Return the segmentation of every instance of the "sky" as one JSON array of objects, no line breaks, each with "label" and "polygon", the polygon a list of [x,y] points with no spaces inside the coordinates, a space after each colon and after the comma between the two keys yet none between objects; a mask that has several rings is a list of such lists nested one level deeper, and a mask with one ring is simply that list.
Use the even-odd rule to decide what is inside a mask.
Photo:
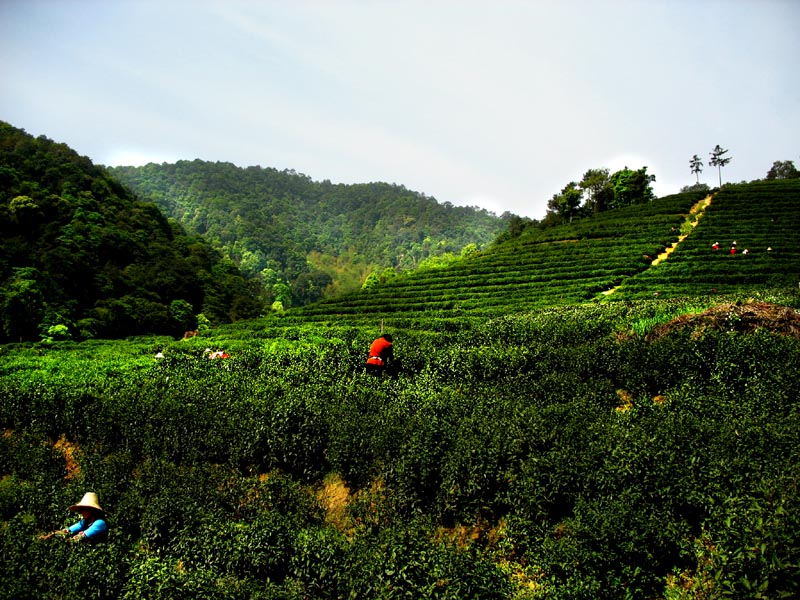
[{"label": "sky", "polygon": [[781,0],[69,0],[0,0],[0,119],[31,134],[61,141],[99,165],[137,165],[197,159],[293,170],[317,181],[340,183],[392,182],[444,202],[541,219],[546,214],[548,200],[590,169],[648,168],[656,196],[672,194],[697,181],[688,164],[695,153],[705,163],[699,182],[717,186],[719,173],[708,164],[712,149],[719,144],[733,160],[721,170],[723,183],[763,179],[775,161],[792,160],[800,168],[800,0]]}]

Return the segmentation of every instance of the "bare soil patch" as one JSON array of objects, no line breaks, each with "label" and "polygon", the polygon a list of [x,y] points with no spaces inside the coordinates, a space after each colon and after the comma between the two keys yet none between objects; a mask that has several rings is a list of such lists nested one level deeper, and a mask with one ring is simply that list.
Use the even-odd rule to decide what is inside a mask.
[{"label": "bare soil patch", "polygon": [[763,302],[750,302],[739,304],[723,303],[710,308],[702,313],[683,315],[663,324],[656,326],[647,337],[648,340],[657,339],[676,331],[692,330],[697,337],[708,331],[730,331],[740,333],[751,333],[759,329],[778,334],[800,338],[800,312],[789,307]]},{"label": "bare soil patch", "polygon": [[68,440],[64,434],[54,444],[54,449],[63,454],[65,461],[65,475],[64,479],[73,479],[80,474],[80,465],[77,459],[79,452],[78,445]]},{"label": "bare soil patch", "polygon": [[325,478],[322,486],[317,493],[317,499],[326,512],[325,520],[341,531],[347,530],[351,524],[347,512],[347,506],[350,499],[350,491],[343,479],[337,474],[331,474]]}]

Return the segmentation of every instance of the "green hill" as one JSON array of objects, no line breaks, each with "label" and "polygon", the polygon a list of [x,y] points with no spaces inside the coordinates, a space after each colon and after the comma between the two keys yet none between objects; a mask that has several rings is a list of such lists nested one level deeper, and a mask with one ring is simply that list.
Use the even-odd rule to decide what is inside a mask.
[{"label": "green hill", "polygon": [[[337,299],[204,330],[189,340],[158,336],[0,345],[0,598],[220,598],[231,599],[400,598],[554,600],[792,598],[800,593],[800,444],[800,295],[797,291],[798,184],[776,182],[726,187],[705,204],[703,196],[682,194],[546,229],[532,228],[448,266],[403,275]],[[182,234],[151,205],[128,198],[115,182],[65,147],[16,133],[4,138],[3,182],[14,196],[3,196],[2,266],[18,276],[4,281],[2,310],[17,309],[63,275],[40,257],[88,246],[81,283],[91,289],[98,255],[127,275],[112,288],[138,283],[116,302],[132,305],[134,295],[156,304],[158,278],[181,265]],[[78,522],[67,508],[89,490],[98,493],[111,530],[105,544],[41,536]],[[396,378],[365,374],[366,350],[385,322],[404,368]],[[48,279],[22,279],[31,267],[12,262],[36,257]],[[205,284],[221,281],[214,269],[198,272]],[[151,263],[151,247],[168,254],[166,263]],[[229,358],[210,360],[205,348],[224,349]]]},{"label": "green hill", "polygon": [[[717,192],[698,220],[698,224],[674,249],[664,261],[624,281],[613,296],[628,299],[657,295],[666,297],[732,293],[763,292],[775,289],[797,289],[800,282],[800,180],[779,180],[727,186]],[[712,249],[718,242],[719,250]],[[735,253],[730,252],[735,243]]]},{"label": "green hill", "polygon": [[479,208],[454,206],[394,184],[374,183],[351,185],[316,182],[299,173],[259,167],[240,168],[232,164],[194,160],[168,164],[110,168],[109,172],[140,196],[153,201],[189,231],[203,236],[216,248],[239,265],[246,274],[260,279],[269,294],[288,308],[359,288],[369,273],[389,269],[401,271],[414,269],[428,257],[460,252],[465,245],[488,246],[506,226],[506,220]]},{"label": "green hill", "polygon": [[[499,315],[553,306],[654,297],[700,296],[737,293],[767,293],[796,289],[800,278],[800,181],[786,180],[728,186],[713,195],[710,203],[702,202],[706,193],[685,193],[662,198],[649,203],[606,212],[570,224],[545,229],[529,228],[517,237],[444,267],[410,273],[365,290],[316,303],[296,313],[304,318],[324,320],[347,314],[372,319],[420,315]],[[725,245],[719,250],[711,250],[715,240]],[[738,251],[732,256],[729,249],[735,239]]]},{"label": "green hill", "polygon": [[[370,320],[405,316],[497,315],[586,302],[609,302],[645,298],[783,291],[796,288],[800,271],[800,183],[793,179],[727,186],[703,203],[703,193],[685,193],[606,212],[554,227],[530,226],[515,237],[499,233],[510,221],[473,208],[451,206],[399,186],[386,184],[334,185],[291,172],[198,161],[108,169],[100,168],[62,144],[30,136],[3,123],[0,174],[0,301],[3,309],[2,340],[35,339],[40,336],[115,337],[140,333],[181,332],[195,327],[198,312],[218,323],[258,316],[273,300],[285,307],[307,305],[289,313],[298,318],[324,320],[350,314]],[[116,181],[117,176],[144,198],[152,199],[173,218],[166,220],[155,204],[137,199]],[[367,274],[376,270],[390,274],[365,290],[358,289]],[[484,249],[457,256],[468,246]],[[737,253],[728,251],[736,239]],[[715,240],[723,247],[712,251]]]},{"label": "green hill", "polygon": [[180,334],[195,327],[198,312],[217,323],[260,315],[263,303],[233,263],[222,258],[199,236],[189,236],[177,222],[167,220],[154,204],[137,200],[103,170],[65,145],[43,137],[36,138],[5,123],[0,123],[0,332],[0,341],[36,340],[43,337],[118,337],[146,333]]}]

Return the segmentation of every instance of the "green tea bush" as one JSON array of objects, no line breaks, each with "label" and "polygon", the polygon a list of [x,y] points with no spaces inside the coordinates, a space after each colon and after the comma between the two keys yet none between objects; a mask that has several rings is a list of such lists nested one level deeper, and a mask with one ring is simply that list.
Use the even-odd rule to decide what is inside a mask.
[{"label": "green tea bush", "polygon": [[296,534],[289,519],[274,511],[265,512],[248,522],[218,519],[183,529],[170,549],[171,553],[181,557],[187,567],[200,570],[212,570],[241,579],[266,579],[281,584],[286,578],[293,544]]},{"label": "green tea bush", "polygon": [[292,577],[301,583],[306,597],[319,598],[330,598],[347,597],[349,584],[352,575],[349,571],[348,554],[350,545],[344,535],[332,528],[308,528],[300,531],[296,537],[289,568]]},{"label": "green tea bush", "polygon": [[131,567],[130,575],[120,597],[126,600],[132,600],[143,597],[159,600],[206,598],[236,599],[247,598],[247,589],[241,590],[241,584],[234,579],[227,579],[212,569],[189,569],[181,560],[171,556],[149,555],[137,556]]},{"label": "green tea bush", "polygon": [[[41,356],[27,347],[9,355],[0,372],[0,546],[5,597],[73,597],[77,581],[98,597],[183,597],[264,598],[404,597],[569,598],[672,597],[691,588],[736,596],[793,592],[796,588],[796,487],[800,341],[764,330],[745,331],[731,318],[720,327],[660,327],[673,318],[707,309],[706,298],[563,306],[489,317],[404,316],[386,321],[405,369],[397,378],[369,376],[362,371],[367,349],[381,325],[371,317],[326,319],[311,323],[290,316],[237,326],[229,341],[220,329],[203,341],[157,343],[166,359],[154,359],[154,340],[47,349]],[[88,490],[98,491],[111,527],[111,540],[94,566],[82,562],[81,546],[37,541],[36,535],[75,521],[66,508]],[[204,347],[226,348],[231,358],[211,361],[203,357]],[[329,481],[339,481],[337,504],[326,494]],[[105,577],[112,581],[107,596],[93,581]],[[53,577],[70,572],[70,583]]]},{"label": "green tea bush", "polygon": [[0,530],[0,555],[8,558],[0,562],[0,578],[4,582],[0,589],[0,598],[14,599],[29,598],[108,599],[120,597],[121,591],[128,577],[127,548],[114,542],[94,546],[89,544],[54,538],[46,541],[37,541],[38,525],[36,518],[31,513],[21,512],[4,522]]},{"label": "green tea bush", "polygon": [[725,500],[710,517],[707,524],[714,523],[713,529],[719,533],[712,536],[713,550],[704,550],[699,557],[702,562],[699,566],[713,582],[713,587],[717,594],[736,597],[787,598],[796,596],[800,590],[800,565],[798,565],[800,525],[797,497],[796,469],[776,480],[763,480],[757,483],[757,492],[746,498],[733,496]]},{"label": "green tea bush", "polygon": [[511,597],[512,587],[507,578],[488,556],[473,544],[462,547],[443,541],[436,541],[434,527],[425,519],[417,518],[400,527],[393,528],[373,536],[361,537],[347,549],[346,560],[349,575],[343,591],[337,594],[321,593],[313,597],[343,597],[387,599],[394,598],[431,598],[448,599],[471,598],[496,599]]}]

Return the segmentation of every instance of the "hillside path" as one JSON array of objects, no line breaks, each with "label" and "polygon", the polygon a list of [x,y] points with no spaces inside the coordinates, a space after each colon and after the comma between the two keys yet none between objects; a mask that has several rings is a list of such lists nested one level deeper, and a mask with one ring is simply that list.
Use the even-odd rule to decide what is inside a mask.
[{"label": "hillside path", "polygon": [[[684,222],[680,227],[681,233],[676,241],[662,251],[650,264],[648,268],[655,266],[664,261],[697,226],[700,218],[704,215],[705,211],[712,201],[713,193],[709,195],[697,202],[690,210]],[[601,292],[601,295],[607,296],[614,293],[620,286],[621,284],[608,290]]]}]

